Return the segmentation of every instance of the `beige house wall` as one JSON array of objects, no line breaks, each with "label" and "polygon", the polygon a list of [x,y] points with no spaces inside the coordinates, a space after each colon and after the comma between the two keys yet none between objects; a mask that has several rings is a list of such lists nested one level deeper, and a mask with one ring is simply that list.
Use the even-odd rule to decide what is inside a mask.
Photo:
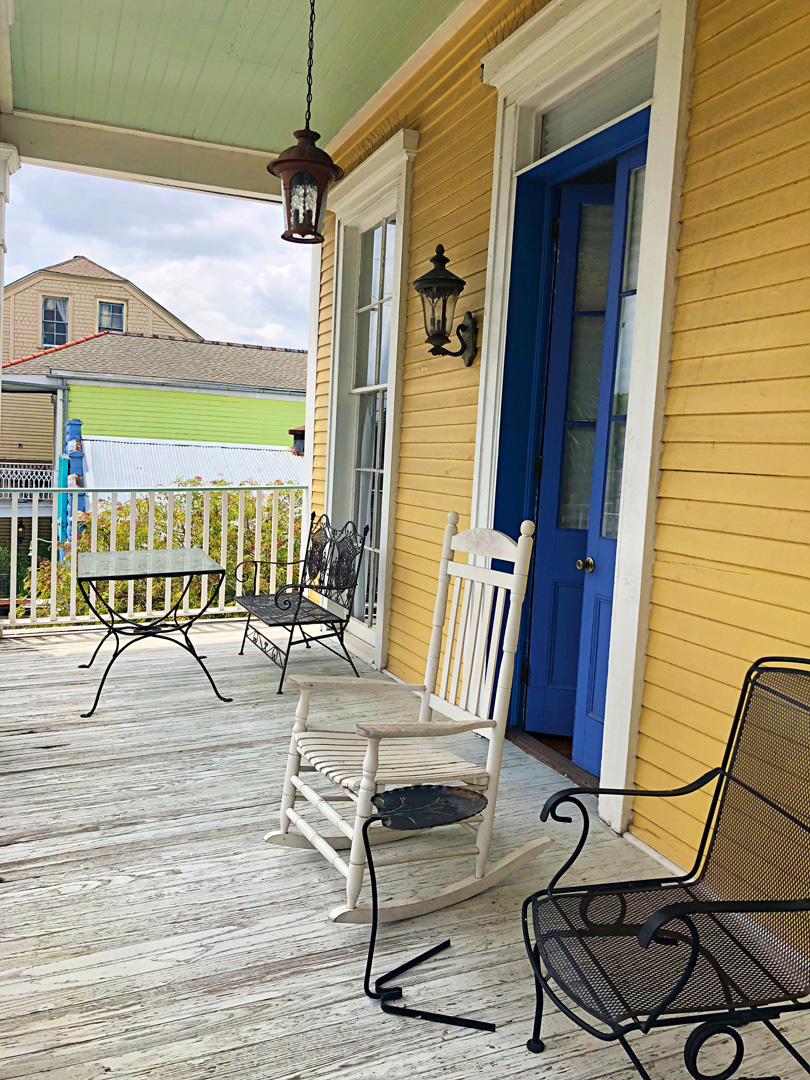
[{"label": "beige house wall", "polygon": [[125,330],[146,335],[159,334],[201,340],[198,335],[189,332],[188,327],[128,282],[42,272],[8,287],[4,293],[2,358],[4,363],[30,355],[42,349],[42,302],[44,297],[66,297],[68,301],[68,341],[98,333],[98,303],[105,300],[125,303]]}]

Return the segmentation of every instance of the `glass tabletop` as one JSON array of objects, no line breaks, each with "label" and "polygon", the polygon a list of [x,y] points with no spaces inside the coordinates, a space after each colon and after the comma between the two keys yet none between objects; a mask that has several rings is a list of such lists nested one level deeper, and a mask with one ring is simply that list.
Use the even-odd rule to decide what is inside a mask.
[{"label": "glass tabletop", "polygon": [[125,580],[149,577],[176,576],[180,577],[210,573],[223,573],[223,568],[200,548],[168,550],[149,550],[85,553],[78,553],[77,580]]}]

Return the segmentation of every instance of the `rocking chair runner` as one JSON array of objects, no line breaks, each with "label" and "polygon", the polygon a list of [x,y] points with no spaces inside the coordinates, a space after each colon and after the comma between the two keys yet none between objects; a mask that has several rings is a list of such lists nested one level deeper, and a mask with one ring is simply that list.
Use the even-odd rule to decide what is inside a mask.
[{"label": "rocking chair runner", "polygon": [[[379,905],[379,921],[395,921],[443,908],[475,895],[504,878],[514,868],[536,857],[551,841],[539,839],[530,842],[487,869],[520,618],[532,548],[533,523],[524,521],[518,543],[493,530],[457,531],[458,514],[448,514],[424,685],[408,685],[387,681],[328,678],[295,679],[300,691],[281,804],[280,829],[264,838],[272,844],[316,849],[346,878],[346,905],[329,912],[331,920],[360,923],[371,921],[371,906],[358,903],[366,865],[362,829],[373,810],[372,797],[386,788],[406,785],[462,783],[481,792],[488,802],[480,816],[460,826],[472,834],[473,844],[453,850],[453,855],[475,858],[475,872],[429,895]],[[415,691],[422,695],[418,719],[407,723],[371,718],[350,731],[314,726],[308,720],[310,695],[338,690],[357,691],[378,712]],[[442,737],[484,729],[491,731],[485,767],[460,759],[441,745]],[[299,794],[319,811],[337,833],[328,837],[321,834],[295,809]],[[514,564],[512,573],[454,561],[458,552]],[[322,797],[300,774],[302,767],[339,787],[342,795]],[[354,802],[353,820],[347,821],[333,806],[336,797]],[[373,829],[370,840],[375,843],[410,835]],[[413,860],[395,855],[377,861],[378,866]],[[448,858],[448,852],[441,849],[429,858]],[[454,588],[447,613],[451,580]],[[339,852],[350,850],[348,862]]]},{"label": "rocking chair runner", "polygon": [[[309,649],[312,642],[317,642],[347,661],[358,678],[358,673],[344,643],[344,634],[351,614],[368,528],[361,535],[352,521],[335,530],[326,514],[317,519],[313,512],[305,557],[296,563],[267,560],[245,560],[236,569],[239,580],[244,581],[246,568],[252,568],[252,587],[249,593],[236,597],[236,603],[248,612],[240,652],[242,656],[246,641],[250,640],[282,670],[277,692],[281,695],[292,645],[304,644]],[[300,566],[299,581],[266,594],[260,592],[262,566],[272,567],[268,575],[275,586],[279,567]],[[256,626],[257,620],[270,628],[282,628],[288,631],[287,649],[282,649]],[[332,604],[330,609],[320,605],[306,595],[310,590]],[[324,632],[316,634],[303,629],[319,625],[324,626]],[[342,653],[325,644],[325,639],[335,639]],[[295,639],[296,629],[301,637]]]},{"label": "rocking chair runner", "polygon": [[[722,765],[677,791],[601,792],[658,798],[686,795],[716,781],[706,825],[692,871],[684,876],[574,887],[558,887],[558,882],[580,854],[588,832],[588,815],[580,796],[600,793],[599,789],[568,789],[556,793],[545,803],[540,820],[571,821],[561,809],[567,802],[582,813],[583,831],[572,855],[546,888],[528,897],[523,906],[524,939],[536,979],[537,1007],[530,1050],[538,1053],[545,1049],[540,1037],[544,992],[572,1019],[596,1038],[619,1041],[642,1079],[650,1076],[626,1039],[629,1032],[682,1024],[697,1024],[685,1042],[684,1061],[693,1080],[729,1080],[743,1063],[744,1047],[739,1028],[761,1021],[809,1074],[810,1067],[772,1022],[784,1013],[810,1008],[810,661],[768,657],[755,663],[747,674]],[[717,1034],[733,1039],[733,1058],[723,1070],[706,1073],[698,1058],[702,1047]],[[569,1006],[569,1001],[590,1016],[587,1021]]]}]

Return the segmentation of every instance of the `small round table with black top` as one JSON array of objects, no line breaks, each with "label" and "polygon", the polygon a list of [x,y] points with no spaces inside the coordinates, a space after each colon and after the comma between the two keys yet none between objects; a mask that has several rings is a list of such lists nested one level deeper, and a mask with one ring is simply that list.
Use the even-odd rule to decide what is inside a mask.
[{"label": "small round table with black top", "polygon": [[391,1014],[491,1032],[496,1029],[495,1024],[391,1004],[402,997],[402,987],[385,985],[390,981],[449,947],[451,943],[448,939],[416,956],[374,980],[373,990],[371,984],[373,960],[378,926],[378,893],[368,829],[375,824],[392,830],[413,831],[460,823],[479,814],[487,806],[487,799],[477,791],[463,787],[439,785],[420,785],[393,789],[374,796],[371,801],[377,812],[364,823],[362,833],[372,893],[372,920],[363,991],[370,998],[380,1001],[382,1011]]}]

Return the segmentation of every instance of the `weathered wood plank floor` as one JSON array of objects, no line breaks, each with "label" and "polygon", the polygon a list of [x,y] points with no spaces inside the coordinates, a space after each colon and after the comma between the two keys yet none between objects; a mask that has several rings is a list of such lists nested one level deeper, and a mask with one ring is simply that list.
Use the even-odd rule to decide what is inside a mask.
[{"label": "weathered wood plank floor", "polygon": [[[449,911],[382,928],[379,961],[388,967],[423,946],[452,935],[453,949],[407,977],[406,1001],[492,1020],[499,1025],[494,1036],[383,1016],[360,990],[368,929],[328,923],[324,913],[342,899],[341,881],[316,854],[267,847],[261,837],[275,822],[295,694],[275,695],[277,672],[255,649],[238,658],[238,626],[211,623],[195,631],[219,687],[234,703],[219,703],[189,656],[160,643],[136,646],[116,665],[95,717],[83,720],[101,672],[77,669],[96,644],[95,632],[7,639],[0,642],[0,812],[2,819],[0,885],[0,1080],[93,1080],[108,1076],[137,1080],[331,1080],[517,1078],[630,1080],[634,1075],[620,1050],[583,1035],[555,1011],[547,1018],[548,1051],[538,1059],[525,1052],[534,996],[517,920],[522,897],[549,877],[570,845],[571,829],[553,824],[548,831],[559,843],[505,885]],[[544,831],[537,818],[546,794],[567,782],[515,747],[507,744],[493,856]],[[656,867],[645,855],[598,824],[580,869],[593,878],[648,873]],[[684,1076],[680,1037],[669,1033],[640,1040],[638,1048],[656,1080]],[[785,1053],[754,1033],[745,1075],[800,1076]],[[441,881],[452,862],[381,871],[382,887],[414,892]],[[345,666],[321,650],[296,656],[291,673],[346,674]],[[345,717],[353,706],[337,697],[326,708]],[[484,743],[463,741],[463,754],[485,754]],[[793,1039],[807,1044],[795,1022],[789,1023]]]}]

